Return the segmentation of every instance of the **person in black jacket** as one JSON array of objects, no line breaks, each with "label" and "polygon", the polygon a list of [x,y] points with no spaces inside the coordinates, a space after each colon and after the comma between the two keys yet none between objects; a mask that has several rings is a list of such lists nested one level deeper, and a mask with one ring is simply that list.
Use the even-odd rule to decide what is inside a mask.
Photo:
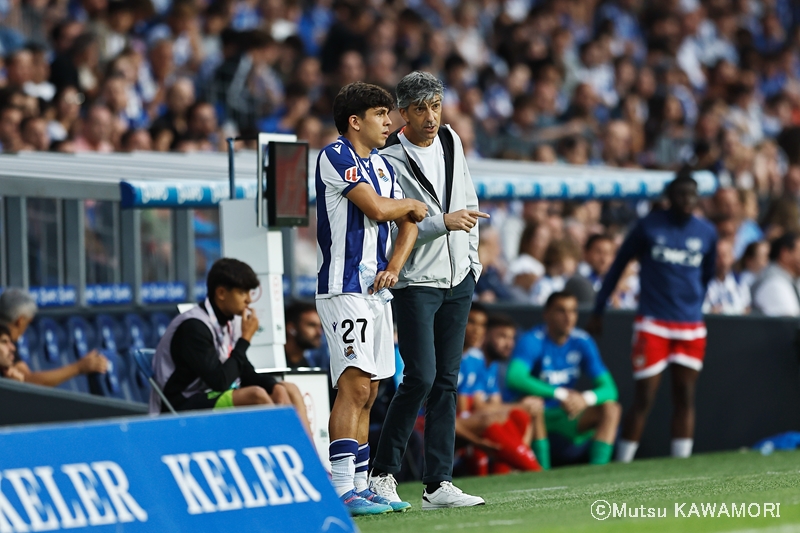
[{"label": "person in black jacket", "polygon": [[307,430],[308,424],[305,406],[302,395],[295,384],[284,382],[278,382],[270,375],[257,373],[245,354],[252,338],[258,330],[259,322],[250,306],[252,289],[259,287],[258,277],[248,265],[238,260],[225,258],[217,261],[210,270],[207,282],[209,296],[204,303],[173,319],[158,346],[154,363],[157,381],[163,384],[164,394],[177,411],[186,410],[272,404],[293,405]]}]

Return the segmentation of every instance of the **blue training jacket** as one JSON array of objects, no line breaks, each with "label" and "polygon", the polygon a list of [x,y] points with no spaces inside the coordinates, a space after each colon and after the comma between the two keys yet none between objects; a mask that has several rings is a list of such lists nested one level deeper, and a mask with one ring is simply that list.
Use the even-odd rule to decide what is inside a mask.
[{"label": "blue training jacket", "polygon": [[620,248],[613,264],[606,276],[595,303],[594,313],[602,313],[627,264],[636,257],[640,263],[640,291],[638,315],[678,322],[702,322],[702,306],[708,284],[714,275],[716,256],[717,234],[715,228],[709,223],[694,216],[683,222],[670,211],[653,211],[637,223]]}]

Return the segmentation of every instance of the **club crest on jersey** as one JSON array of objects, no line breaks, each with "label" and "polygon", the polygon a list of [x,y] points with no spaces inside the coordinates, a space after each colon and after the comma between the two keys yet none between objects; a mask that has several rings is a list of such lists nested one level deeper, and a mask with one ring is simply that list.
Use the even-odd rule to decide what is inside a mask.
[{"label": "club crest on jersey", "polygon": [[388,182],[390,180],[389,179],[385,174],[383,170],[384,169],[378,168],[377,170],[380,180],[381,178],[384,182]]},{"label": "club crest on jersey", "polygon": [[349,168],[345,171],[344,176],[345,181],[356,183],[359,179],[357,166],[354,166]]},{"label": "club crest on jersey", "polygon": [[354,349],[352,345],[350,345],[345,348],[345,357],[349,360],[353,360],[357,357],[356,356]]},{"label": "club crest on jersey", "polygon": [[691,251],[696,252],[700,250],[702,246],[702,242],[700,238],[695,237],[691,237],[686,239],[686,245],[687,249]]}]

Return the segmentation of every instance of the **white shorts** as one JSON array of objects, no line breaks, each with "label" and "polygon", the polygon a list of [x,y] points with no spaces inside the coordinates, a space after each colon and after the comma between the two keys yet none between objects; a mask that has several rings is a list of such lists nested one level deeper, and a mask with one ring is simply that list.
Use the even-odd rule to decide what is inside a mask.
[{"label": "white shorts", "polygon": [[355,367],[371,375],[372,380],[380,380],[393,376],[395,372],[394,338],[392,309],[390,304],[383,304],[377,297],[343,294],[316,300],[316,305],[329,347],[331,380],[334,388],[338,388],[338,381],[343,372],[349,367]]}]

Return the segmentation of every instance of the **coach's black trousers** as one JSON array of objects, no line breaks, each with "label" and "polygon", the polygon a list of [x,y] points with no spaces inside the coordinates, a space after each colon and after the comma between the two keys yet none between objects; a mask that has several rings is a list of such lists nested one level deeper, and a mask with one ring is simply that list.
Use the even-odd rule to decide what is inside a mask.
[{"label": "coach's black trousers", "polygon": [[425,484],[452,480],[457,396],[457,382],[467,321],[475,286],[475,277],[471,273],[454,289],[440,289],[425,287],[409,287],[393,291],[398,332],[399,350],[405,365],[403,379],[388,408],[373,465],[376,469],[394,474],[400,471],[403,456],[420,408],[426,403],[424,442],[425,465],[422,480]]}]

